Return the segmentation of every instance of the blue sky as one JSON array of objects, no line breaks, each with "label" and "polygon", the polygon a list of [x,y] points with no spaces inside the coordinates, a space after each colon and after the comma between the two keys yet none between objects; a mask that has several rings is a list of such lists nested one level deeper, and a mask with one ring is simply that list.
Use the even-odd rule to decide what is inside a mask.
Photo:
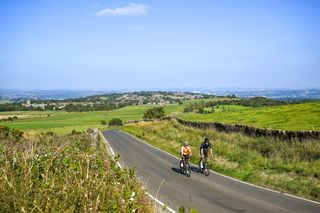
[{"label": "blue sky", "polygon": [[254,0],[198,1],[186,0],[132,1],[112,0],[57,0],[53,1],[31,0],[1,0],[0,8],[0,88],[13,89],[74,89],[157,88],[199,87],[218,88],[224,87],[247,88],[319,88],[320,82],[320,1],[302,0]]}]

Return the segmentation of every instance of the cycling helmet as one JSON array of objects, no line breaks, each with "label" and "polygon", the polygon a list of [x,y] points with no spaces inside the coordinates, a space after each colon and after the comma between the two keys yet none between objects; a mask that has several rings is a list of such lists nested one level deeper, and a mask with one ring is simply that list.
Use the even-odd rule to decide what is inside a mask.
[{"label": "cycling helmet", "polygon": [[186,140],[184,143],[184,146],[188,146],[189,144]]}]

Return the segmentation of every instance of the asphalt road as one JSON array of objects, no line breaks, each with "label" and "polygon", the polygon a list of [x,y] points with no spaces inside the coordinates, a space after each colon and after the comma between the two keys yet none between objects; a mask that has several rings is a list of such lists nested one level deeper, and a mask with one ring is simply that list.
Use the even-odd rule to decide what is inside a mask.
[{"label": "asphalt road", "polygon": [[171,208],[175,210],[182,206],[188,209],[189,207],[197,208],[199,212],[257,212],[261,213],[266,212],[320,212],[320,204],[289,196],[283,194],[278,192],[268,190],[241,182],[235,180],[215,173],[210,173],[209,178],[199,173],[197,167],[192,166],[192,173],[190,179],[180,173],[179,164],[179,160],[175,157],[163,151],[157,149],[140,141],[129,135],[115,130],[103,132],[103,135],[117,155],[119,153],[121,158],[120,162],[123,166],[136,168],[138,176],[147,187],[149,192]]}]

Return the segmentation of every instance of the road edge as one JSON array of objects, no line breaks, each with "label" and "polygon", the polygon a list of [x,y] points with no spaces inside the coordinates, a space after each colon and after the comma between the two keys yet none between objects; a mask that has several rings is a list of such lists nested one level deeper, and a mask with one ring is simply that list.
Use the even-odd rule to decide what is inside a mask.
[{"label": "road edge", "polygon": [[[164,208],[164,209],[163,213],[166,209],[167,210],[172,213],[176,213],[177,212],[173,210],[173,209],[166,205],[161,201],[157,199],[157,198],[150,194],[151,193],[146,192],[146,194],[158,204],[162,207],[160,208]],[[100,130],[99,129],[99,133],[100,137],[102,137],[111,153],[112,157],[116,156],[115,155],[115,153],[112,148],[110,144],[104,136]],[[117,166],[122,169],[123,168],[119,162],[117,162]]]}]

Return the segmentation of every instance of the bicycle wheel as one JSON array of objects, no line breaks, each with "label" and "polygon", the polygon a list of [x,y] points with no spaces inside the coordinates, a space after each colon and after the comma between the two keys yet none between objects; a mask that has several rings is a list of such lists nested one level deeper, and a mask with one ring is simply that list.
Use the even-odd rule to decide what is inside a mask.
[{"label": "bicycle wheel", "polygon": [[201,168],[201,163],[203,167],[202,160],[200,160],[199,163],[199,170],[201,174],[203,172],[203,168]]},{"label": "bicycle wheel", "polygon": [[185,172],[187,177],[190,177],[191,175],[191,169],[189,163],[186,163],[186,165]]},{"label": "bicycle wheel", "polygon": [[204,165],[204,170],[203,171],[206,176],[209,176],[210,172],[210,170],[207,162],[205,162]]},{"label": "bicycle wheel", "polygon": [[180,170],[182,174],[186,173],[184,171],[184,163],[182,159],[180,162]]}]

